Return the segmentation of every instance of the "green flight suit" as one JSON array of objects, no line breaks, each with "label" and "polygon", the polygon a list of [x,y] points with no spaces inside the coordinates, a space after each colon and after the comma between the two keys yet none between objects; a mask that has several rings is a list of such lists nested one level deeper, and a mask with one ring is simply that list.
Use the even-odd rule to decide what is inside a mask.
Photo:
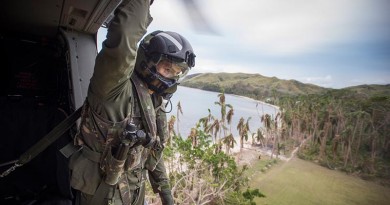
[{"label": "green flight suit", "polygon": [[[84,147],[72,156],[69,165],[72,171],[71,184],[74,189],[78,190],[78,197],[77,204],[84,205],[89,204],[104,179],[107,166],[106,161],[111,155],[111,148],[115,149],[119,143],[119,139],[128,121],[132,121],[141,129],[145,129],[157,138],[164,138],[166,131],[166,115],[158,109],[157,113],[154,108],[159,106],[162,97],[147,94],[146,83],[140,83],[143,90],[136,89],[131,79],[136,64],[137,44],[141,39],[152,20],[149,11],[149,0],[124,0],[115,11],[115,15],[108,29],[107,38],[103,43],[103,47],[96,58],[94,72],[91,79],[87,97],[83,112],[78,134],[75,139],[75,143]],[[161,153],[157,154],[152,150],[139,146],[130,150],[124,168],[124,172],[119,183],[109,189],[107,196],[103,196],[104,204],[110,203],[117,204],[130,204],[122,198],[124,194],[129,194],[131,204],[144,204],[144,183],[146,172],[149,172],[149,177],[154,191],[159,193],[170,189],[163,161],[161,159]],[[151,124],[146,123],[145,115],[153,117],[147,119],[155,119]],[[143,98],[137,98],[137,92],[142,94]],[[123,184],[126,184],[122,193]],[[139,79],[133,75],[134,80]]]}]

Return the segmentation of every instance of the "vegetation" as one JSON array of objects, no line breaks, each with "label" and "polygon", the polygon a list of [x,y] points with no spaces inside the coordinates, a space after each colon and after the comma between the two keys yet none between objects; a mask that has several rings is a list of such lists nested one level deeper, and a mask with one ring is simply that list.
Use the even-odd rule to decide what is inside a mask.
[{"label": "vegetation", "polygon": [[[251,189],[248,185],[248,179],[246,174],[247,166],[238,166],[234,158],[230,154],[229,149],[234,147],[235,141],[227,126],[230,125],[233,113],[233,107],[225,102],[224,92],[218,95],[219,101],[215,103],[221,106],[221,119],[216,118],[210,114],[200,120],[191,131],[191,133],[188,137],[182,138],[179,132],[175,133],[174,126],[175,122],[178,117],[172,116],[168,123],[168,128],[169,138],[164,151],[164,159],[167,166],[173,194],[176,204],[215,204],[238,205],[252,205],[256,204],[253,200],[257,197],[265,197],[258,189]],[[183,112],[181,110],[177,112],[178,115]],[[149,197],[150,202],[155,200]],[[224,145],[226,152],[222,151]],[[178,109],[181,108],[178,102]],[[229,107],[229,111],[225,110]]]},{"label": "vegetation", "polygon": [[[390,97],[390,86],[366,85],[337,90],[302,84],[294,81],[281,81],[271,78],[273,87],[267,91],[269,95],[261,95],[261,99],[266,98],[280,107],[280,112],[275,116],[264,114],[260,116],[262,127],[254,133],[249,128],[249,119],[242,117],[237,126],[231,125],[231,119],[234,112],[233,107],[225,102],[224,91],[218,95],[219,101],[214,103],[221,107],[221,119],[210,114],[199,120],[187,138],[181,138],[178,124],[176,133],[173,126],[182,112],[179,102],[177,116],[172,116],[168,124],[170,138],[164,151],[165,160],[168,165],[169,174],[176,204],[262,204],[269,202],[273,204],[293,204],[294,200],[300,204],[305,200],[310,204],[315,203],[319,197],[309,198],[303,194],[299,199],[296,190],[307,191],[307,186],[315,187],[315,191],[322,190],[321,186],[297,182],[301,176],[303,180],[318,181],[322,176],[313,176],[312,180],[303,172],[298,171],[273,184],[273,188],[264,192],[267,196],[277,192],[282,187],[292,187],[283,189],[292,193],[283,192],[283,200],[262,200],[255,197],[266,197],[257,189],[251,189],[250,186],[257,187],[260,182],[256,178],[248,184],[248,179],[261,173],[266,173],[269,167],[278,162],[274,157],[278,158],[282,151],[284,155],[291,155],[298,149],[298,156],[303,159],[315,162],[331,169],[340,170],[360,176],[366,179],[379,179],[380,184],[387,186],[390,180]],[[240,93],[252,93],[247,91],[255,87],[251,81],[268,80],[260,75],[234,74],[231,80],[228,74],[214,75],[193,75],[184,85],[203,85],[210,88],[224,90],[234,92],[238,89]],[[254,165],[249,171],[247,166],[239,166],[229,152],[237,143],[230,131],[235,126],[239,132],[240,146],[251,137],[253,145],[266,149],[271,149],[270,159],[261,160],[261,165]],[[353,193],[346,195],[358,198],[358,201],[340,197],[331,198],[324,203],[341,204],[347,203],[360,204],[372,202],[382,204],[388,201],[380,199],[359,201],[359,197]],[[206,76],[213,80],[217,75],[221,83],[214,84],[201,79]],[[235,88],[233,81],[244,77],[245,83],[238,81]],[[284,88],[292,85],[296,86],[290,89]],[[348,185],[346,189],[356,190]],[[324,182],[326,190],[330,187]],[[325,194],[319,198],[330,197]],[[362,192],[357,188],[356,194]],[[292,185],[289,180],[294,179]]]},{"label": "vegetation", "polygon": [[282,121],[283,125],[281,138],[285,139],[289,138],[301,142],[305,140],[307,141],[298,154],[301,158],[317,162],[332,169],[340,169],[349,173],[354,173],[366,178],[379,177],[387,181],[381,181],[386,184],[390,178],[390,97],[382,95],[374,95],[366,94],[363,96],[346,89],[329,91],[322,94],[310,95],[304,95],[295,97],[283,98],[280,101],[280,105],[283,110]]},{"label": "vegetation", "polygon": [[[193,76],[181,85],[216,91],[223,90],[227,93],[242,94],[255,99],[266,100],[281,107],[281,112],[276,116],[262,115],[261,120],[264,126],[256,133],[251,134],[262,147],[272,147],[272,154],[278,155],[281,151],[288,152],[303,144],[298,153],[299,157],[316,162],[332,169],[338,169],[367,178],[380,178],[382,184],[389,185],[390,177],[390,122],[390,85],[364,85],[351,87],[343,89],[328,89],[317,86],[300,83],[296,81],[289,81],[266,77],[256,74],[245,74],[239,73],[231,74],[223,73],[213,74],[207,73]],[[247,138],[249,134],[244,132],[244,120],[242,117],[241,121],[240,139]]]}]

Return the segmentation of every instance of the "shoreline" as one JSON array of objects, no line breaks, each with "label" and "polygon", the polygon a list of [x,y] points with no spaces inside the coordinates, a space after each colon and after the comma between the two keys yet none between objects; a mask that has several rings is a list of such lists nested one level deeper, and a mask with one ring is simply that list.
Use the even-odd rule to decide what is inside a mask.
[{"label": "shoreline", "polygon": [[289,161],[294,157],[295,153],[299,147],[297,147],[291,155],[292,156],[287,156],[280,154],[279,154],[277,158],[276,155],[271,153],[273,152],[271,151],[273,150],[264,148],[257,146],[253,146],[251,143],[248,142],[244,143],[244,147],[241,150],[239,146],[232,149],[230,154],[228,155],[233,156],[238,166],[239,165],[245,165],[252,166],[255,162],[264,158],[264,156],[271,157],[271,154],[276,159],[278,159],[282,161]]},{"label": "shoreline", "polygon": [[246,99],[254,101],[258,103],[259,103],[272,107],[277,110],[280,111],[280,107],[277,106],[272,104],[268,103],[258,100],[245,96],[238,95],[234,94],[226,94],[225,92],[225,95],[229,95],[237,97]]},{"label": "shoreline", "polygon": [[[256,102],[262,104],[272,107],[277,110],[280,111],[280,107],[277,106],[269,103],[267,103],[263,101],[258,100],[245,96],[235,94],[225,93],[225,95],[228,95],[236,97],[242,98]],[[191,87],[180,85],[178,86],[180,86],[192,89],[203,90],[201,91],[216,93],[222,93],[220,92],[205,90],[198,88]]]}]

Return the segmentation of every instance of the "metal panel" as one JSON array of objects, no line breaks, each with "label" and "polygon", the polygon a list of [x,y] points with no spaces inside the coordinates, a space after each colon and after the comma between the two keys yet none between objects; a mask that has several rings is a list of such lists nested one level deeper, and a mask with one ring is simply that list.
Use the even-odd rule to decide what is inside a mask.
[{"label": "metal panel", "polygon": [[2,0],[0,8],[0,30],[8,32],[19,32],[32,34],[42,36],[55,37],[58,33],[59,27],[64,27],[70,30],[75,30],[93,34],[97,33],[98,29],[114,10],[121,1],[122,0]]},{"label": "metal panel", "polygon": [[73,88],[72,92],[75,108],[82,106],[87,95],[88,88],[90,80],[92,76],[97,52],[96,44],[93,35],[79,32],[75,31],[61,31],[66,38],[69,49],[69,59],[68,59],[71,75],[72,88]]},{"label": "metal panel", "polygon": [[89,33],[96,33],[101,25],[105,20],[114,10],[122,0],[103,0],[99,1],[95,0],[86,0],[82,1],[76,0],[67,0],[65,2],[62,16],[61,21],[61,26]]}]

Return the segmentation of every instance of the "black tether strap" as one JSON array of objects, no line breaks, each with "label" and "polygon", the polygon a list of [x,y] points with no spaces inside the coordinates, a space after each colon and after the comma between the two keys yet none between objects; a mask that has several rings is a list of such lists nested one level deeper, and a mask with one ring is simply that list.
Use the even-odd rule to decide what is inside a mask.
[{"label": "black tether strap", "polygon": [[78,109],[64,120],[55,127],[47,134],[40,140],[31,147],[19,157],[19,158],[12,167],[3,172],[0,176],[0,178],[6,176],[17,168],[29,162],[30,161],[42,152],[49,146],[64,134],[69,128],[73,126],[73,125],[80,116],[81,114],[81,107]]}]

